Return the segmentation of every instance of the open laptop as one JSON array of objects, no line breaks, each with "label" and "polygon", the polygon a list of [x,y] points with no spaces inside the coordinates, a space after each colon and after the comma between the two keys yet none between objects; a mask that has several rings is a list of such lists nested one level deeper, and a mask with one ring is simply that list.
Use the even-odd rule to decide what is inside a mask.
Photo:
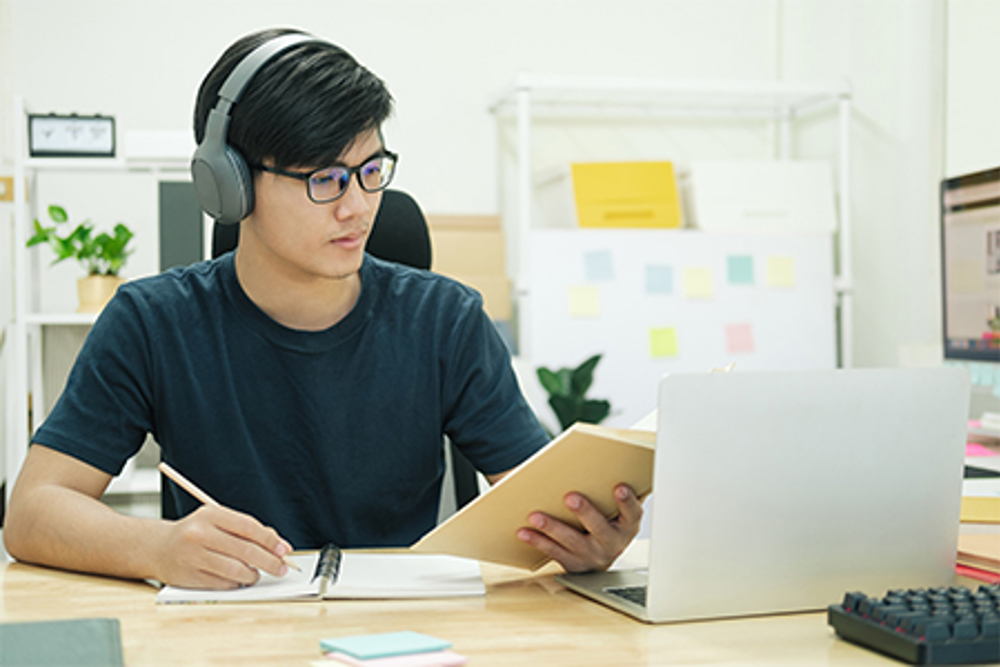
[{"label": "open laptop", "polygon": [[[878,595],[890,589],[951,584],[954,577],[969,394],[968,373],[958,368],[672,374],[661,379],[653,491],[645,511],[652,512],[648,569],[558,576],[567,587],[650,623],[823,609],[854,589]],[[644,591],[644,605],[622,596]]]}]

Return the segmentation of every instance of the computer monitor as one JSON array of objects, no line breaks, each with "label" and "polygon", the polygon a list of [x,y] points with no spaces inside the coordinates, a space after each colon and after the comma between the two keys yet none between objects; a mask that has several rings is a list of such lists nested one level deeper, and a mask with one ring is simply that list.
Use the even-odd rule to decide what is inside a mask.
[{"label": "computer monitor", "polygon": [[975,362],[1000,362],[1000,167],[945,179],[941,187],[941,202],[944,358],[949,360]]}]

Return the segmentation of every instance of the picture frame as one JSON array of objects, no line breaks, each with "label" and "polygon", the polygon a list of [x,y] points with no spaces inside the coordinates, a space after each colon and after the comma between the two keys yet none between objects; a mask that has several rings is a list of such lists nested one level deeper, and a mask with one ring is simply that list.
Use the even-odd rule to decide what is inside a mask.
[{"label": "picture frame", "polygon": [[76,114],[63,115],[51,113],[46,115],[38,114],[28,114],[29,153],[30,157],[93,157],[114,158],[116,153],[115,117],[99,115],[83,116]]}]

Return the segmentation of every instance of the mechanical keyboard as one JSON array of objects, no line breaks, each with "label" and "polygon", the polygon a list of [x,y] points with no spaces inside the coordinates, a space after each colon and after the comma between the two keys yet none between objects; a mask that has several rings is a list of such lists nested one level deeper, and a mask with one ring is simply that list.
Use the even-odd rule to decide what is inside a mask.
[{"label": "mechanical keyboard", "polygon": [[980,585],[975,591],[963,586],[888,591],[882,598],[872,597],[860,592],[847,592],[842,603],[828,606],[828,622],[842,638],[910,663],[922,665],[1000,663],[1000,584]]}]

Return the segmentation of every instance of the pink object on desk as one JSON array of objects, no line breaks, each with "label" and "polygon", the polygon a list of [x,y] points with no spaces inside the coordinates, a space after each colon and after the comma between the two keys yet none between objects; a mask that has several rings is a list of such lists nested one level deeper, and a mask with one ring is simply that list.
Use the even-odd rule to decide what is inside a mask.
[{"label": "pink object on desk", "polygon": [[966,457],[992,457],[999,456],[997,452],[978,443],[968,442],[966,448]]},{"label": "pink object on desk", "polygon": [[466,657],[449,650],[409,654],[363,660],[338,652],[329,652],[324,654],[326,659],[357,667],[449,667],[465,665],[467,661]]}]

